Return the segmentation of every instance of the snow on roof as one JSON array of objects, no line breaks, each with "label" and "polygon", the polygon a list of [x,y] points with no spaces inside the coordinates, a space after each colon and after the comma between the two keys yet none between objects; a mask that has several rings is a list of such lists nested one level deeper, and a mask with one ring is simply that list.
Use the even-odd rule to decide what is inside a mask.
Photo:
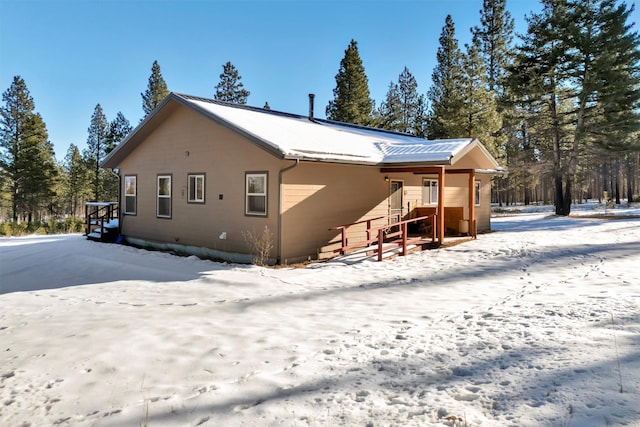
[{"label": "snow on roof", "polygon": [[191,96],[174,94],[206,114],[248,134],[283,154],[287,158],[296,158],[308,160],[349,162],[375,164],[397,163],[450,164],[453,157],[474,142],[472,138],[441,140],[429,140],[408,135],[319,119],[311,120],[305,116],[282,113],[250,107],[233,105]]}]

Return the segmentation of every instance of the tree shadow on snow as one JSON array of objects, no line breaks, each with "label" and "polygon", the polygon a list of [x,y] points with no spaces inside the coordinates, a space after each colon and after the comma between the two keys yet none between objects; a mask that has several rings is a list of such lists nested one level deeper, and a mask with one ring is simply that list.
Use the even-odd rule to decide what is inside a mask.
[{"label": "tree shadow on snow", "polygon": [[[176,256],[169,253],[145,250],[123,245],[90,241],[80,235],[53,236],[53,237],[14,239],[0,243],[0,294],[16,292],[61,288],[75,286],[108,283],[120,281],[181,282],[201,279],[205,273],[198,270],[203,267],[193,264],[201,260]],[[229,269],[228,264],[207,262],[206,270]]]},{"label": "tree shadow on snow", "polygon": [[[273,414],[299,404],[293,400],[301,400],[318,415],[318,419],[303,418],[319,425],[350,422],[349,411],[354,411],[354,419],[360,421],[373,409],[385,413],[384,402],[388,406],[387,419],[378,417],[370,419],[374,425],[396,424],[402,422],[396,416],[414,411],[412,423],[429,422],[434,418],[453,413],[461,407],[471,406],[496,422],[517,422],[519,415],[530,414],[540,423],[546,425],[570,425],[626,423],[640,417],[640,408],[634,405],[640,392],[635,383],[626,384],[627,389],[620,393],[617,374],[618,364],[612,345],[611,356],[597,362],[580,364],[585,355],[567,355],[573,342],[539,341],[517,347],[493,343],[497,347],[486,351],[487,343],[464,340],[433,349],[424,345],[410,330],[403,341],[384,340],[370,344],[381,350],[388,349],[387,355],[373,356],[366,363],[354,362],[345,365],[343,361],[326,357],[325,377],[312,380],[287,388],[274,387],[270,390],[257,392],[248,385],[246,394],[240,390],[228,396],[203,395],[195,402],[185,401],[179,413],[159,412],[152,408],[145,420],[150,425],[183,421],[187,411],[190,425],[207,425],[210,417],[214,423],[217,416],[227,420],[234,415],[255,416],[255,422],[270,424],[269,408],[275,408]],[[619,357],[623,380],[639,376],[640,349]],[[108,425],[115,426],[139,425],[141,416],[131,415],[115,419]],[[619,326],[640,324],[640,314],[618,319]],[[640,348],[640,334],[635,334],[627,348]],[[518,325],[522,319],[506,319],[507,323]],[[295,424],[296,413],[292,411],[292,420]]]}]

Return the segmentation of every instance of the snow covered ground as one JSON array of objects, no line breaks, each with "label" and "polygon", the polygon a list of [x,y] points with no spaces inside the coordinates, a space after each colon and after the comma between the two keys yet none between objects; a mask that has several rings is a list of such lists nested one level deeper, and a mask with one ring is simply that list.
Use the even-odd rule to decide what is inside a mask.
[{"label": "snow covered ground", "polygon": [[577,426],[640,426],[640,218],[609,219],[559,218],[542,211],[493,219],[495,231],[463,244],[377,262],[347,258],[299,269],[273,269],[218,263],[90,241],[81,236],[39,236],[0,239],[0,425],[157,426]]}]

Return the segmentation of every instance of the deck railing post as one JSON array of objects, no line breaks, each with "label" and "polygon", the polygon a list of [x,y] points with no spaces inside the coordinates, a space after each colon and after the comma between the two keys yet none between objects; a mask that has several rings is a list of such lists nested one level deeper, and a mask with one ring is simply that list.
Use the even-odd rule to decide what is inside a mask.
[{"label": "deck railing post", "polygon": [[380,228],[378,231],[378,257],[378,261],[382,261],[382,253],[383,237],[384,233],[383,232],[383,228]]},{"label": "deck railing post", "polygon": [[432,243],[435,243],[436,237],[436,215],[432,215],[431,217],[432,239]]},{"label": "deck railing post", "polygon": [[402,222],[401,226],[402,240],[402,250],[401,255],[404,256],[406,255],[407,237],[407,231],[408,227],[407,226],[407,222]]},{"label": "deck railing post", "polygon": [[346,227],[342,227],[341,232],[341,242],[342,246],[341,250],[341,254],[344,255],[346,254],[346,249],[345,249],[347,245],[346,232]]}]

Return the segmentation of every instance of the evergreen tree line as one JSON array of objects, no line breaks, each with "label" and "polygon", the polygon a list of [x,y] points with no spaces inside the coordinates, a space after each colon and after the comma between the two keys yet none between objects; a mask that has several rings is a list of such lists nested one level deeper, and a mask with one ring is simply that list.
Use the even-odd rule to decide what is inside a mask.
[{"label": "evergreen tree line", "polygon": [[541,0],[542,12],[526,17],[527,31],[515,42],[514,21],[507,9],[505,0],[484,0],[479,25],[471,28],[472,42],[460,49],[452,16],[447,16],[440,36],[431,85],[426,94],[418,93],[416,80],[405,66],[396,83],[391,81],[385,98],[377,109],[370,96],[368,82],[356,42],[352,40],[346,51],[335,79],[334,99],[327,105],[326,114],[329,119],[382,128],[434,139],[477,137],[509,173],[494,179],[493,201],[499,203],[554,203],[558,215],[569,215],[572,203],[591,198],[634,201],[639,199],[640,183],[640,39],[629,18],[635,9],[615,0]]},{"label": "evergreen tree line", "polygon": [[[333,97],[326,107],[326,117],[331,120],[381,128],[433,139],[477,137],[510,173],[494,179],[493,201],[500,203],[555,203],[557,215],[569,215],[571,202],[592,198],[614,198],[616,202],[638,198],[640,159],[640,38],[628,21],[634,8],[615,0],[541,0],[542,11],[526,17],[527,31],[515,41],[514,22],[504,0],[484,0],[478,26],[471,28],[472,41],[460,49],[452,16],[447,16],[441,32],[430,87],[426,93],[419,93],[417,81],[405,65],[396,82],[391,80],[385,97],[378,106],[370,96],[367,78],[356,40],[350,42],[339,65]],[[85,200],[116,200],[118,196],[117,176],[98,167],[105,157],[133,128],[120,111],[111,123],[97,103],[88,128],[87,148],[82,152],[72,143],[62,164],[57,164],[44,122],[23,80],[18,75],[3,96],[4,105],[0,110],[0,217],[27,222],[49,216],[82,215]],[[227,61],[215,88],[214,99],[244,105],[251,93],[245,89],[237,68]],[[157,61],[153,63],[146,91],[141,94],[144,117],[151,113],[169,93]]]},{"label": "evergreen tree line", "polygon": [[51,217],[61,217],[82,215],[85,201],[106,198],[116,200],[118,192],[118,179],[112,172],[101,169],[99,164],[107,153],[115,147],[133,128],[120,111],[114,120],[109,122],[103,112],[100,103],[96,105],[88,130],[87,147],[82,153],[75,144],[71,144],[63,161],[58,163],[43,120],[35,110],[35,104],[24,81],[20,76],[15,76],[11,85],[3,94],[4,105],[0,110],[0,185],[2,201],[0,212],[2,219],[9,219],[15,222],[27,222],[47,220]]},{"label": "evergreen tree line", "polygon": [[[9,220],[15,223],[39,223],[65,217],[81,217],[84,213],[84,204],[88,201],[115,201],[118,197],[118,177],[111,171],[100,168],[101,162],[134,128],[120,111],[113,120],[109,122],[99,102],[94,109],[87,132],[86,148],[81,152],[76,144],[71,144],[62,162],[56,162],[53,146],[49,140],[45,123],[40,114],[35,111],[35,103],[24,80],[19,76],[15,76],[11,85],[3,94],[4,105],[0,108],[0,221]],[[228,61],[224,66],[214,97],[222,101],[245,104],[249,95],[248,91],[244,89],[237,69]],[[142,99],[143,119],[153,111],[170,92],[162,75],[158,62],[154,61],[146,90],[141,95]]]}]

